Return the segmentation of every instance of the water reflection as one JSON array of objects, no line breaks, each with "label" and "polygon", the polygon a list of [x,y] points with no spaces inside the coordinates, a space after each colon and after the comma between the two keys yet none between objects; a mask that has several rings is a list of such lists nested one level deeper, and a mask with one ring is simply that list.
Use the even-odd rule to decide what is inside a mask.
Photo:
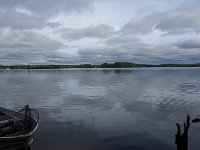
[{"label": "water reflection", "polygon": [[0,142],[0,147],[1,145],[2,144],[4,145],[4,148],[1,148],[1,150],[31,150],[31,146],[30,145],[26,145],[18,144],[20,145],[12,143],[8,143],[7,146],[4,142],[2,143]]},{"label": "water reflection", "polygon": [[[176,131],[175,123],[183,121],[187,112],[192,116],[200,113],[200,103],[199,99],[200,93],[200,83],[199,79],[200,73],[198,69],[188,68],[178,68],[174,69],[160,68],[151,68],[147,69],[102,69],[80,69],[61,70],[19,71],[0,71],[0,105],[7,108],[16,109],[28,104],[39,109],[41,116],[41,121],[38,130],[34,136],[34,141],[31,147],[34,150],[41,150],[45,149],[50,150],[58,149],[60,150],[71,149],[88,150],[99,149],[104,150],[133,149],[164,150],[175,149],[174,138]],[[196,133],[200,132],[200,126],[196,125],[191,129],[190,146],[190,150],[193,150],[200,146],[197,140],[200,136]]]},{"label": "water reflection", "polygon": [[30,146],[25,146],[20,148],[14,149],[12,150],[32,150]]}]

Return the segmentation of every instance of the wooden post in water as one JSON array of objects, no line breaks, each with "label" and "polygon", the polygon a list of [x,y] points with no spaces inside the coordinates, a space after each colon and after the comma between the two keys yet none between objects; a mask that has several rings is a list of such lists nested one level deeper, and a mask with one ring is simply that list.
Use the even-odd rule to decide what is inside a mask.
[{"label": "wooden post in water", "polygon": [[187,115],[187,119],[185,123],[184,124],[184,130],[182,134],[181,132],[181,128],[179,124],[177,122],[176,126],[177,124],[177,134],[175,135],[176,139],[175,143],[177,146],[177,150],[188,150],[188,130],[190,126],[190,117],[191,116]]}]

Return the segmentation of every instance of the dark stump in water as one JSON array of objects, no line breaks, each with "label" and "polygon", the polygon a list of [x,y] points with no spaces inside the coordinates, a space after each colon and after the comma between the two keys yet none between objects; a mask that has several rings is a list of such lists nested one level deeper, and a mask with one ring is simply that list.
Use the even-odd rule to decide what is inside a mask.
[{"label": "dark stump in water", "polygon": [[191,116],[187,115],[187,119],[185,123],[184,124],[184,130],[182,134],[181,132],[181,128],[179,124],[177,122],[176,126],[177,124],[177,134],[175,135],[176,139],[175,143],[177,146],[177,150],[188,150],[188,130],[190,126],[190,117]]}]

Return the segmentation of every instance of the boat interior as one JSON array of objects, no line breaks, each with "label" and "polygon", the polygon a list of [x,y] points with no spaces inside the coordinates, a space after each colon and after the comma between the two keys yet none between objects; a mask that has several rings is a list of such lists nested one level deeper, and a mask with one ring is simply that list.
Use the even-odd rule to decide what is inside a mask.
[{"label": "boat interior", "polygon": [[[32,114],[34,113],[38,113],[33,109],[31,109],[27,107],[28,108],[24,108],[17,112],[12,111],[8,110],[4,111],[5,112],[0,112],[0,137],[10,136],[14,136],[21,135],[31,132],[36,126],[38,122],[38,120],[36,120]],[[39,116],[38,114],[38,118],[39,120]]]}]

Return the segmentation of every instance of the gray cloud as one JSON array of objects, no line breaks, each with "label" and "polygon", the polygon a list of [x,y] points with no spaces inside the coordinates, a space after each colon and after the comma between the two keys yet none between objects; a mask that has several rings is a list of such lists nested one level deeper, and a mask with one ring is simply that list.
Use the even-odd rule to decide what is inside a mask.
[{"label": "gray cloud", "polygon": [[70,11],[74,11],[79,12],[83,10],[87,10],[92,4],[95,0],[58,0],[60,1],[54,0],[26,0],[28,1],[20,0],[13,0],[15,1],[9,0],[1,0],[0,3],[0,27],[9,27],[15,29],[22,29],[20,30],[27,29],[33,29],[42,28],[48,26],[56,27],[60,24],[54,23],[49,23],[48,20],[51,17],[58,15],[60,13],[65,13]]},{"label": "gray cloud", "polygon": [[66,39],[75,40],[81,39],[84,38],[107,38],[111,36],[115,32],[113,27],[109,26],[110,25],[101,24],[101,25],[86,27],[88,28],[77,29],[73,29],[69,28],[61,29],[62,37]]},{"label": "gray cloud", "polygon": [[162,34],[165,36],[172,35],[178,35],[190,33],[194,32],[199,33],[200,29],[200,20],[197,18],[200,18],[200,11],[199,2],[192,0],[192,1],[187,3],[187,6],[183,4],[178,7],[178,8],[170,10],[166,10],[162,12],[157,12],[145,15],[140,17],[140,19],[136,18],[132,19],[121,28],[121,32],[125,34],[130,34],[134,35],[141,34],[146,34],[151,33],[154,29],[158,29],[166,33]]},{"label": "gray cloud", "polygon": [[47,37],[39,34],[37,34],[33,32],[22,32],[24,33],[18,32],[16,32],[6,37],[1,37],[0,40],[0,49],[7,49],[5,48],[12,49],[23,49],[40,50],[44,50],[42,49],[49,50],[58,49],[62,44],[60,42],[51,40]]},{"label": "gray cloud", "polygon": [[116,35],[116,36],[109,38],[111,39],[106,40],[105,44],[106,43],[108,45],[118,45],[132,43],[137,43],[142,41],[137,37],[132,35],[127,35],[119,34],[121,35]]},{"label": "gray cloud", "polygon": [[170,33],[174,32],[185,31],[183,32],[184,34],[186,30],[187,31],[192,30],[196,32],[199,30],[200,26],[200,20],[197,18],[200,18],[200,11],[195,9],[193,10],[187,10],[189,11],[183,10],[174,10],[176,11],[162,13],[162,18],[161,16],[160,22],[157,26],[156,24],[156,28],[161,30],[163,31],[170,32]]},{"label": "gray cloud", "polygon": [[12,11],[4,11],[0,13],[0,27],[7,27],[15,29],[30,29],[41,28],[46,26],[50,26],[55,25],[50,23],[44,22],[47,21],[43,18],[35,15],[27,14],[18,12],[14,10]]},{"label": "gray cloud", "polygon": [[[200,57],[199,51],[200,47],[200,39],[197,37],[200,32],[200,13],[199,0],[185,1],[188,3],[182,4],[181,0],[172,6],[172,1],[169,2],[153,0],[147,2],[147,0],[141,1],[138,0],[134,1],[136,11],[126,11],[132,7],[124,7],[134,3],[129,1],[124,1],[122,6],[120,1],[115,1],[116,5],[112,5],[114,1],[86,0],[0,0],[0,28],[1,32],[0,41],[0,64],[39,63],[99,63],[119,61],[127,61],[139,63],[151,63],[194,62],[198,62]],[[103,7],[112,9],[104,12],[102,10]],[[153,10],[152,6],[156,7],[160,6],[161,8]],[[185,39],[186,36],[191,37],[192,34],[195,38],[189,38]],[[113,17],[118,14],[121,18]],[[80,19],[79,24],[75,21]],[[118,12],[115,14],[116,11],[120,11],[120,16]],[[74,24],[77,28],[72,28]],[[149,4],[153,1],[154,5]],[[132,17],[133,14],[138,17]],[[83,26],[89,26],[84,29]],[[158,44],[160,40],[163,43]],[[57,20],[61,24],[56,23]],[[147,5],[143,3],[150,3]],[[145,9],[145,12],[141,11]],[[82,25],[82,21],[85,21]],[[58,39],[59,41],[52,39]],[[94,26],[90,25],[97,24]]]},{"label": "gray cloud", "polygon": [[89,7],[93,2],[93,0],[55,0],[13,0],[1,0],[0,3],[0,8],[5,9],[12,9],[18,7],[27,9],[36,14],[43,16],[55,15],[55,13],[73,11],[80,11]]},{"label": "gray cloud", "polygon": [[177,47],[187,49],[195,49],[196,48],[200,50],[200,38],[198,37],[192,37],[194,38],[185,39],[177,41],[175,44]]},{"label": "gray cloud", "polygon": [[[172,29],[163,34],[162,36],[174,36],[186,34],[192,33],[196,32],[192,29],[194,28],[189,28],[185,29],[187,28],[181,29],[182,28],[178,29]],[[196,31],[197,33],[197,30]]]},{"label": "gray cloud", "polygon": [[92,62],[101,63],[105,62],[126,61],[138,63],[150,63],[150,62],[154,64],[173,63],[188,63],[188,61],[193,62],[191,63],[196,63],[200,60],[198,59],[193,59],[200,57],[200,53],[199,50],[189,51],[188,50],[171,45],[156,45],[141,43],[134,43],[136,44],[130,43],[132,44],[121,45],[109,46],[93,48],[89,47],[90,48],[84,48],[79,50],[79,54],[85,59],[95,58],[97,59]]},{"label": "gray cloud", "polygon": [[46,62],[46,56],[55,54],[59,56],[59,52],[58,50],[64,45],[58,41],[52,40],[45,36],[31,32],[26,32],[22,33],[17,31],[8,36],[0,38],[0,57],[1,63],[6,64],[13,64],[32,63],[42,63]]},{"label": "gray cloud", "polygon": [[147,15],[138,20],[137,19],[133,19],[131,20],[126,24],[125,24],[121,30],[122,33],[127,34],[146,34],[152,32],[152,31],[154,27],[159,21],[159,15],[157,14],[149,14],[151,15]]}]

